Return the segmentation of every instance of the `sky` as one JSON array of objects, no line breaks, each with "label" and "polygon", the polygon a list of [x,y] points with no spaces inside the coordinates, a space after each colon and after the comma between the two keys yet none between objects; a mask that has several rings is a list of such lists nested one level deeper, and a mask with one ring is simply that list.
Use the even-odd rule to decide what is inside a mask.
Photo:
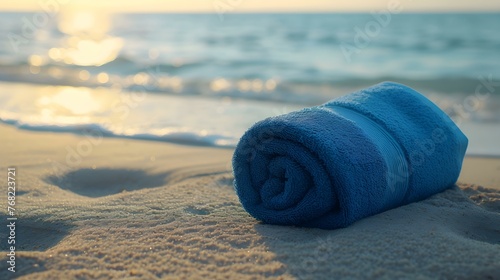
[{"label": "sky", "polygon": [[38,11],[43,9],[50,10],[65,8],[78,8],[82,7],[108,10],[117,12],[218,12],[222,11],[227,12],[317,12],[362,12],[379,11],[386,8],[392,1],[402,6],[402,12],[440,12],[463,11],[473,12],[477,11],[500,12],[500,1],[495,0],[388,0],[287,0],[163,0],[0,0],[0,11]]}]

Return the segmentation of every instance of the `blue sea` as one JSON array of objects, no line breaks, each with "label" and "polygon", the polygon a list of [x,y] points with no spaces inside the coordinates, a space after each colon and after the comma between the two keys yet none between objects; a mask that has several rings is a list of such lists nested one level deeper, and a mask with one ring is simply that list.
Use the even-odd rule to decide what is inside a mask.
[{"label": "blue sea", "polygon": [[112,14],[89,10],[69,11],[54,13],[0,13],[0,121],[23,129],[81,133],[87,129],[97,130],[106,136],[144,139],[226,147],[234,147],[245,130],[261,119],[320,104],[347,93],[387,80],[403,83],[423,93],[450,115],[470,139],[469,155],[500,156],[500,21],[500,14],[256,14],[225,13],[223,17],[216,14]]}]

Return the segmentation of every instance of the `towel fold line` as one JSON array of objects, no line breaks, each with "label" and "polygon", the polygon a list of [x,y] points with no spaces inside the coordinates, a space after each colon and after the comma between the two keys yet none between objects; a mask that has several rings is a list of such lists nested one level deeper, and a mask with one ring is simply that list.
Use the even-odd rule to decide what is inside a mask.
[{"label": "towel fold line", "polygon": [[[332,112],[352,121],[364,131],[367,137],[371,139],[373,143],[377,146],[384,156],[387,168],[386,174],[388,189],[386,195],[390,197],[392,201],[399,201],[405,197],[409,187],[409,177],[410,177],[408,165],[405,154],[401,146],[393,136],[380,125],[369,118],[354,110],[337,105],[325,105],[319,107],[325,110]],[[393,205],[388,205],[389,209]]]}]

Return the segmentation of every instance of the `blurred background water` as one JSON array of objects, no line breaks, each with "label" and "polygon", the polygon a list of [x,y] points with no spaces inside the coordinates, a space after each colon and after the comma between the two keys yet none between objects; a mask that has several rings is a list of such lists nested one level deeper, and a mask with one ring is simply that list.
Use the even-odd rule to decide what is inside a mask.
[{"label": "blurred background water", "polygon": [[469,154],[500,155],[500,55],[500,14],[392,14],[388,17],[378,18],[370,14],[226,14],[222,20],[217,14],[112,14],[89,10],[70,10],[44,17],[39,13],[0,13],[0,108],[0,121],[28,129],[79,132],[87,128],[97,129],[106,135],[197,144],[233,147],[245,130],[255,122],[264,118],[323,103],[334,98],[385,80],[400,82],[419,90],[446,111],[466,133],[470,140]]}]

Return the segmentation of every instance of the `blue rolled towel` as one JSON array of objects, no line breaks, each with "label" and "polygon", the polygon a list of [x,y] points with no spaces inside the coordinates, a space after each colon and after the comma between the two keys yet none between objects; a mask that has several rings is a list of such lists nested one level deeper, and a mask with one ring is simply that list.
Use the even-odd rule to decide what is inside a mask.
[{"label": "blue rolled towel", "polygon": [[402,205],[421,200],[453,186],[459,175],[468,140],[448,116],[429,100],[411,88],[397,83],[385,82],[363,90],[335,99],[325,104],[279,116],[269,118],[257,123],[246,132],[238,144],[233,157],[233,170],[235,178],[235,189],[243,206],[251,215],[265,223],[334,229],[348,226],[358,220]]}]

